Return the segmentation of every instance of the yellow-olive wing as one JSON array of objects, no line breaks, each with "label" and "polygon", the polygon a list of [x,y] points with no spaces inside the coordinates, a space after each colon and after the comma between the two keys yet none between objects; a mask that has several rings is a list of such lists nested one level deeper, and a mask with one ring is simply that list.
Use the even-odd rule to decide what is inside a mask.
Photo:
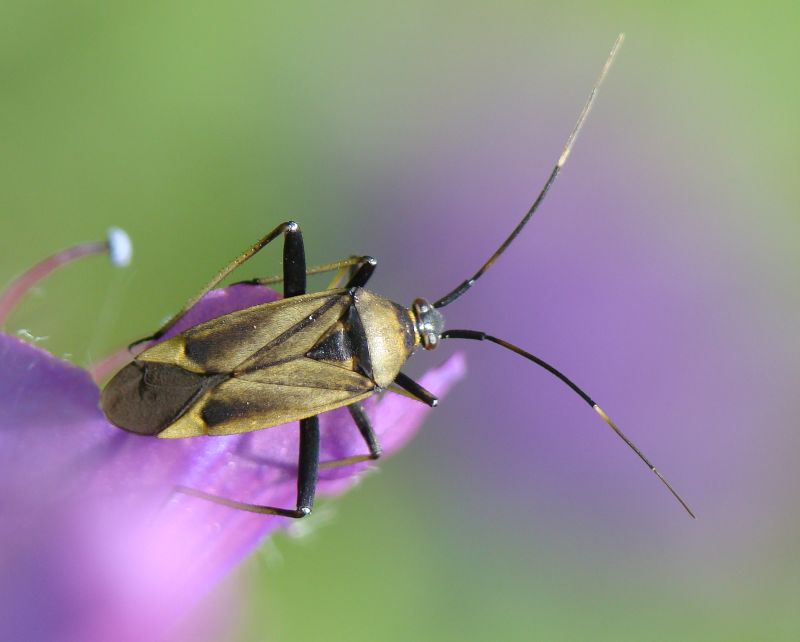
[{"label": "yellow-olive wing", "polygon": [[290,298],[234,312],[198,325],[145,351],[117,374],[103,391],[101,405],[111,421],[120,427],[136,433],[168,438],[239,433],[294,421],[352,403],[371,395],[376,387],[373,381],[359,371],[357,350],[347,318],[353,307],[353,298],[346,290],[335,290]]},{"label": "yellow-olive wing", "polygon": [[284,299],[236,311],[197,325],[172,338],[146,350],[137,357],[137,361],[169,363],[200,374],[231,373],[246,369],[261,358],[267,363],[298,355],[311,348],[348,309],[352,303],[352,297],[344,290],[332,290]]}]

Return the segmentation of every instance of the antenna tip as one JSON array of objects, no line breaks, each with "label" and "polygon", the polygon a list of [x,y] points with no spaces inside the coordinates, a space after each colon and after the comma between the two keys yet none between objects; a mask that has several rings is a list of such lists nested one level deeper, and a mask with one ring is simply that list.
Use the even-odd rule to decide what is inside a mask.
[{"label": "antenna tip", "polygon": [[695,515],[688,505],[667,480],[634,444],[624,435],[610,418],[598,405],[593,403],[592,407],[605,422],[640,458],[663,484],[691,517],[696,520]]},{"label": "antenna tip", "polygon": [[625,39],[625,34],[621,32],[617,37],[613,45],[610,53],[605,67],[605,72],[610,67]]}]

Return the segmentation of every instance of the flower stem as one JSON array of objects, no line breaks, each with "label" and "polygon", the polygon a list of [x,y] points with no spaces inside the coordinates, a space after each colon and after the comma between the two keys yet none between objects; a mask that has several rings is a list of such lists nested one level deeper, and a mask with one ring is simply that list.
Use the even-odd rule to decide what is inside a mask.
[{"label": "flower stem", "polygon": [[98,254],[108,253],[112,264],[121,267],[127,266],[130,262],[132,254],[132,248],[130,239],[124,231],[118,228],[112,227],[108,231],[106,240],[98,242],[82,243],[52,255],[39,262],[14,280],[0,296],[0,326],[4,325],[9,315],[34,285],[64,265],[83,257]]},{"label": "flower stem", "polygon": [[37,283],[62,266],[83,257],[107,252],[109,247],[107,241],[80,244],[52,255],[32,267],[14,280],[0,296],[0,325],[4,324],[9,315],[31,288]]}]

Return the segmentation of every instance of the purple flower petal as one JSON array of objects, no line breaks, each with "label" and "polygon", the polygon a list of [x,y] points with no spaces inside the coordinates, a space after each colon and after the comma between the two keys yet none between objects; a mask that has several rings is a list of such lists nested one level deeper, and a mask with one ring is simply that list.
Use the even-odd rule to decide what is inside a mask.
[{"label": "purple flower petal", "polygon": [[[291,522],[285,518],[242,512],[172,491],[179,483],[241,501],[291,507],[295,500],[298,435],[296,423],[244,435],[167,440],[128,434],[110,425],[98,407],[99,392],[88,373],[16,338],[0,334],[0,407],[0,477],[3,481],[3,518],[0,524],[0,638],[24,640],[124,640],[165,639],[193,605],[272,530]],[[420,403],[392,394],[368,400],[367,407],[387,455],[392,453],[413,436],[429,409]],[[274,292],[253,286],[236,286],[210,292],[171,333],[227,312],[278,298]],[[321,415],[321,461],[365,452],[365,447],[345,408]],[[465,373],[464,359],[458,354],[422,378],[422,384],[441,396]],[[321,472],[317,495],[337,494],[352,485],[367,463]]]}]

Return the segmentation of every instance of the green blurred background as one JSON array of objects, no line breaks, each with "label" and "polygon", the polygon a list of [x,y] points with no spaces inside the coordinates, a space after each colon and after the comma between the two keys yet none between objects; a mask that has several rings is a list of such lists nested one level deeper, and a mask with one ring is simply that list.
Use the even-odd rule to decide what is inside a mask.
[{"label": "green blurred background", "polygon": [[[135,265],[122,273],[91,260],[56,275],[14,315],[9,330],[26,329],[51,350],[84,365],[154,328],[231,257],[283,219],[300,220],[312,263],[368,252],[381,260],[372,287],[400,301],[439,296],[477,267],[510,229],[544,180],[618,31],[628,37],[585,132],[541,217],[463,305],[453,306],[454,325],[492,330],[551,358],[592,391],[693,502],[701,518],[692,523],[573,397],[539,374],[486,347],[466,345],[471,379],[447,398],[411,446],[343,499],[323,503],[313,518],[272,540],[230,580],[240,599],[231,619],[230,640],[796,640],[800,636],[798,538],[795,399],[798,380],[798,149],[800,5],[793,3],[679,2],[447,3],[6,2],[0,3],[0,209],[3,219],[0,279],[6,280],[43,255],[119,225],[135,239]],[[279,271],[277,250],[242,272],[241,278]],[[501,306],[527,306],[531,331],[510,321]],[[645,319],[659,301],[671,302],[663,326]],[[436,354],[419,356],[412,374],[444,358]]]}]

